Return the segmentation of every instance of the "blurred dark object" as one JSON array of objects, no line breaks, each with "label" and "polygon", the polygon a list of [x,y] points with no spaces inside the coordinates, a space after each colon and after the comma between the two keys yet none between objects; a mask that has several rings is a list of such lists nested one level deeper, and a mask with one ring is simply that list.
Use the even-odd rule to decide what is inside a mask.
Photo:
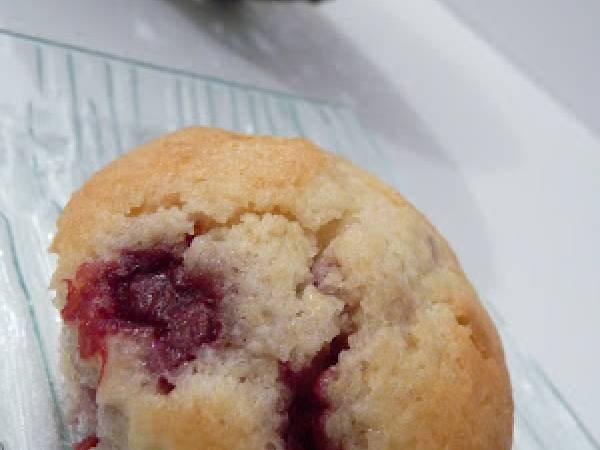
[{"label": "blurred dark object", "polygon": [[[302,1],[310,3],[319,3],[326,0],[266,0],[264,1],[283,2]],[[221,3],[232,3],[244,1],[242,0],[212,0]]]}]

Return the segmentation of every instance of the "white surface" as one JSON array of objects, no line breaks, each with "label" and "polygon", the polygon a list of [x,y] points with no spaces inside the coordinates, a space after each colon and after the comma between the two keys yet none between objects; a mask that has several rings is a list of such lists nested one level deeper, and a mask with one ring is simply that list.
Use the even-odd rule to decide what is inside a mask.
[{"label": "white surface", "polygon": [[520,67],[534,80],[558,99],[598,135],[600,131],[600,57],[600,2],[596,0],[578,0],[574,2],[567,0],[486,1],[476,0],[439,0],[453,8],[472,26]]},{"label": "white surface", "polygon": [[535,356],[596,437],[600,439],[600,362],[596,348],[600,340],[600,280],[598,257],[600,245],[600,141],[550,97],[435,0],[374,0],[367,5],[363,0],[341,0],[316,7],[247,2],[222,8],[205,2],[123,0],[13,1],[0,0],[0,27],[220,77],[309,95],[341,100],[351,104],[371,127],[392,145],[402,179],[400,188],[445,234],[461,258],[465,269],[483,297],[493,302],[513,328],[513,335]]}]

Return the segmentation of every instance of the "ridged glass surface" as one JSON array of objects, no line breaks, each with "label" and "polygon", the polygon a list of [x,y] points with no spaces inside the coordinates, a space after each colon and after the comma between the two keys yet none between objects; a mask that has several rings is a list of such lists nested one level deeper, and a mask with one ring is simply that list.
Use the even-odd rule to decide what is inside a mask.
[{"label": "ridged glass surface", "polygon": [[[47,288],[56,260],[47,252],[59,213],[71,194],[89,175],[126,150],[169,131],[193,124],[212,125],[245,132],[308,137],[324,147],[341,153],[393,184],[395,177],[386,149],[358,122],[352,112],[341,106],[226,82],[0,31],[0,450],[49,450],[69,447],[61,404],[61,376],[59,371],[57,346],[60,324],[58,313],[51,304],[52,294]],[[599,449],[555,389],[533,361],[518,349],[507,334],[506,326],[488,304],[503,338],[511,373],[516,405],[514,450],[578,450]]]}]

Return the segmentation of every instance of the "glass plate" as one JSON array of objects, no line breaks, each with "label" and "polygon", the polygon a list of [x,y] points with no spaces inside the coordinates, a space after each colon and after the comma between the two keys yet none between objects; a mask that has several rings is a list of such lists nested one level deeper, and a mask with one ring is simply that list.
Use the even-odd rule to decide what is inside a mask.
[{"label": "glass plate", "polygon": [[[393,184],[397,184],[388,151],[344,106],[265,90],[196,75],[0,30],[0,249],[0,450],[49,450],[69,447],[61,403],[61,377],[58,367],[57,345],[60,322],[47,287],[56,259],[46,251],[54,232],[56,219],[69,196],[93,172],[126,150],[171,130],[194,124],[212,125],[250,133],[306,136],[326,148],[339,152]],[[487,305],[502,335],[510,368],[516,405],[514,449],[540,450],[545,449],[600,449],[537,365],[517,347],[507,334],[507,326],[498,316],[491,305]]]}]

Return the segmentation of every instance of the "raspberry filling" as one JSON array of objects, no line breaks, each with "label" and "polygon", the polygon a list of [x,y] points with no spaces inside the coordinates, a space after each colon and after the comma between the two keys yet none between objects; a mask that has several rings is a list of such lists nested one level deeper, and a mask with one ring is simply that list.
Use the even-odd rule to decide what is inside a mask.
[{"label": "raspberry filling", "polygon": [[299,371],[293,372],[287,363],[281,365],[281,375],[282,379],[291,392],[292,397],[287,409],[288,419],[282,433],[285,444],[287,450],[341,450],[338,446],[334,445],[328,438],[325,431],[325,418],[330,405],[324,396],[322,385],[324,375],[331,367],[337,364],[340,353],[348,348],[348,339],[347,335],[342,334],[337,336],[316,355],[308,366]]},{"label": "raspberry filling", "polygon": [[87,437],[77,444],[74,445],[73,450],[89,450],[96,447],[99,442],[98,438],[95,436],[91,436]]},{"label": "raspberry filling", "polygon": [[[67,301],[61,313],[66,323],[77,323],[80,357],[87,358],[99,354],[104,362],[107,356],[106,337],[121,332],[131,336],[141,342],[147,342],[145,359],[150,370],[154,372],[172,371],[185,362],[193,360],[199,347],[215,341],[219,336],[221,328],[217,308],[222,296],[220,278],[210,273],[191,274],[185,272],[181,255],[182,249],[157,247],[152,249],[122,251],[119,259],[115,261],[85,263],[80,266],[74,280],[67,280],[68,288]],[[158,390],[167,391],[165,383],[161,383]]]}]

